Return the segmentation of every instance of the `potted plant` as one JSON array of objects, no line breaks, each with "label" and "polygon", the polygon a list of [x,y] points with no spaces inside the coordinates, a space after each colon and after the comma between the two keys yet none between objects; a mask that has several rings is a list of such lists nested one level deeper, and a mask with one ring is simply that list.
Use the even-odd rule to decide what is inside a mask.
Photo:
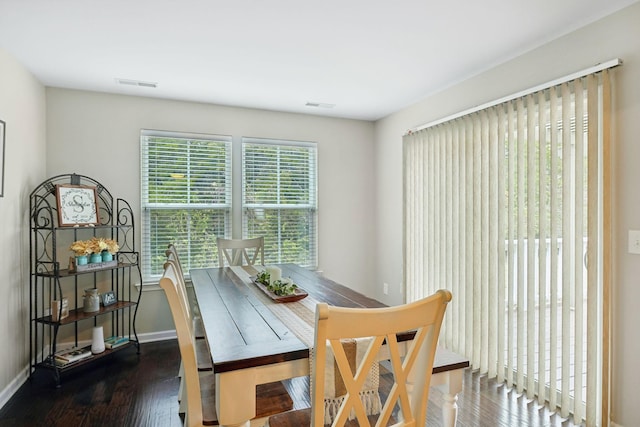
[{"label": "potted plant", "polygon": [[76,265],[84,265],[88,263],[108,262],[113,260],[113,256],[119,251],[119,245],[115,240],[101,237],[94,237],[89,240],[79,240],[74,242],[69,248],[76,254]]}]

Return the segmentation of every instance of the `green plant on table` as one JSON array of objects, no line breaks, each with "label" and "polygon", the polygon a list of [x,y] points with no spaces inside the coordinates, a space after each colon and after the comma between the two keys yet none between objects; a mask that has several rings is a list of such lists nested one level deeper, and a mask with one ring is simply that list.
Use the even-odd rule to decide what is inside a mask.
[{"label": "green plant on table", "polygon": [[256,281],[265,285],[268,285],[270,280],[270,273],[265,270],[264,270],[257,274]]},{"label": "green plant on table", "polygon": [[277,280],[267,286],[267,288],[277,296],[287,296],[295,294],[297,287],[297,285],[290,280]]}]

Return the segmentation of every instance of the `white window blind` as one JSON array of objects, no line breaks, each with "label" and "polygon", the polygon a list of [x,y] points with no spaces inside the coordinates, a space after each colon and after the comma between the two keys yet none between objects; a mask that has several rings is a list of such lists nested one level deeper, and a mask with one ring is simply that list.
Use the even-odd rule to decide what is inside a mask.
[{"label": "white window blind", "polygon": [[317,149],[314,143],[279,141],[251,138],[243,138],[242,150],[243,170],[242,206],[243,210],[243,237],[248,238],[264,235],[265,243],[265,263],[294,263],[307,267],[317,267]]},{"label": "white window blind", "polygon": [[605,270],[610,253],[609,180],[609,70],[553,86],[412,133],[404,137],[404,275],[407,301],[413,301],[446,287],[454,296],[442,328],[441,343],[471,358],[473,367],[542,402],[559,409],[563,417],[573,414],[575,421],[592,427],[607,419],[608,375],[608,300],[610,271]]},{"label": "white window blind", "polygon": [[186,271],[194,267],[217,265],[216,237],[231,236],[231,138],[226,136],[174,133],[149,130],[142,130],[141,135],[141,151],[142,251],[141,264],[144,280],[148,281],[161,275],[166,257],[165,252],[169,243],[175,244],[181,256],[181,261]]}]

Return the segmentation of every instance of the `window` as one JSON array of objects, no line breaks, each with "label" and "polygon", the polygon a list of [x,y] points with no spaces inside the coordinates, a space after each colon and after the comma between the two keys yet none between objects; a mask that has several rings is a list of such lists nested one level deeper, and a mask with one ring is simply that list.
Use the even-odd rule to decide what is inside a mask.
[{"label": "window", "polygon": [[250,238],[260,236],[265,237],[265,263],[293,263],[308,267],[317,267],[317,202],[316,145],[312,143],[242,138],[242,156],[233,156],[233,167],[243,173],[232,179],[232,137],[144,130],[141,133],[141,184],[142,250],[141,265],[144,282],[150,282],[160,277],[166,257],[165,252],[169,243],[176,244],[186,273],[191,268],[218,265],[216,237]]},{"label": "window", "polygon": [[316,179],[316,146],[312,143],[278,141],[250,138],[243,138],[242,161],[243,180],[242,191],[243,233],[244,237],[265,236],[265,263],[295,263],[303,266],[312,267],[317,266],[316,235],[317,213]]},{"label": "window", "polygon": [[186,272],[190,268],[217,265],[216,237],[231,236],[231,138],[226,136],[196,135],[142,130],[141,135],[141,165],[142,253],[141,266],[145,282],[161,275],[166,258],[165,251],[169,243],[173,243],[178,247]]}]

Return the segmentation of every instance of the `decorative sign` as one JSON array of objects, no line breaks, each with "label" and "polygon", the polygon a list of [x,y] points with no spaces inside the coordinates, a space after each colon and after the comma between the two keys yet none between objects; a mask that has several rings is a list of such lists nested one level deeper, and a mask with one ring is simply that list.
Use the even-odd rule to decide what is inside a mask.
[{"label": "decorative sign", "polygon": [[116,303],[117,299],[115,293],[112,291],[107,291],[101,295],[102,299],[102,303],[105,307]]},{"label": "decorative sign", "polygon": [[91,186],[71,185],[56,185],[57,195],[59,226],[99,225],[99,220],[97,206],[97,199],[96,188]]}]

